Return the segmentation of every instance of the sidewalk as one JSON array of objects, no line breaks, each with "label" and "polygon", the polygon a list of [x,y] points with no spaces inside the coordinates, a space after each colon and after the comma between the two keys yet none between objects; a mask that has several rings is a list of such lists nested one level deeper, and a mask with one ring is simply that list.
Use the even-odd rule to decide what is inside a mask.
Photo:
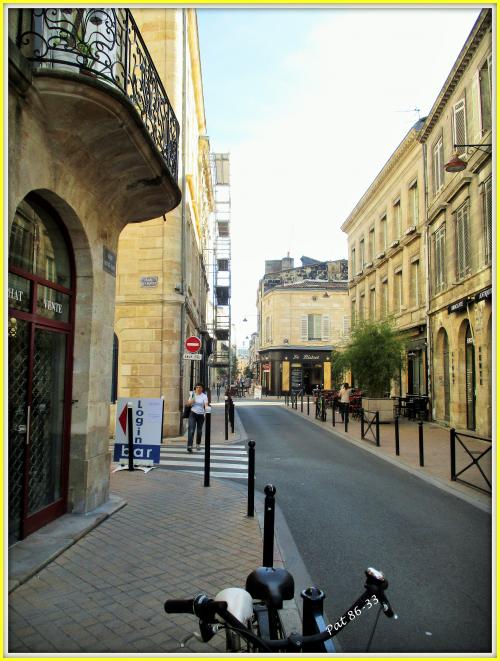
[{"label": "sidewalk", "polygon": [[[202,480],[188,473],[157,469],[147,473],[122,471],[111,475],[112,502],[89,515],[66,515],[9,549],[9,632],[8,651],[12,653],[210,653],[225,651],[224,634],[219,634],[207,645],[191,639],[185,648],[179,648],[179,641],[197,628],[196,618],[185,615],[166,615],[162,607],[166,598],[190,598],[201,591],[213,596],[224,587],[244,585],[247,574],[262,563],[262,538],[259,516],[248,518],[246,492],[228,480],[211,480],[210,488],[204,488]],[[211,443],[224,443],[224,404],[213,407]],[[237,415],[235,433],[227,442],[242,441],[243,435]],[[275,566],[282,565],[279,547],[275,543]],[[261,497],[256,493],[256,509],[261,509]],[[181,438],[171,442],[186,442]]]},{"label": "sidewalk", "polygon": [[[314,401],[310,397],[310,414],[307,416],[307,406],[305,397],[302,411],[299,397],[297,410],[285,405],[285,398],[265,398],[269,401],[275,400],[276,404],[281,404],[293,414],[308,418],[311,423],[318,425],[352,443],[385,459],[451,493],[491,512],[492,497],[467,484],[450,480],[450,430],[432,422],[423,422],[424,456],[424,467],[419,466],[419,424],[400,417],[399,432],[400,455],[396,456],[395,445],[395,427],[393,422],[380,424],[380,448],[375,445],[375,423],[372,431],[368,429],[368,423],[365,423],[365,440],[361,439],[361,420],[349,419],[347,435],[338,410],[335,417],[336,423],[333,427],[332,412],[331,408],[327,409],[327,422],[315,418]],[[473,466],[461,477],[477,487],[488,488],[477,467]],[[456,471],[459,472],[473,461],[457,440],[456,444]],[[468,448],[476,457],[488,447],[487,443],[466,438]],[[488,480],[492,482],[492,451],[479,463]],[[374,415],[367,412],[366,417],[370,421]],[[457,430],[457,433],[471,434],[465,430]]]}]

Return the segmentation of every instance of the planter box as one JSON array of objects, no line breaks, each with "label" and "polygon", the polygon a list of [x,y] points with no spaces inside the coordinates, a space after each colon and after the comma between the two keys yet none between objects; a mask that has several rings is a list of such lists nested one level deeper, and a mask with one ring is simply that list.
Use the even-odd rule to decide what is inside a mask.
[{"label": "planter box", "polygon": [[379,411],[379,422],[392,422],[394,419],[394,400],[391,398],[371,398],[363,396],[362,401],[363,409],[367,411]]}]

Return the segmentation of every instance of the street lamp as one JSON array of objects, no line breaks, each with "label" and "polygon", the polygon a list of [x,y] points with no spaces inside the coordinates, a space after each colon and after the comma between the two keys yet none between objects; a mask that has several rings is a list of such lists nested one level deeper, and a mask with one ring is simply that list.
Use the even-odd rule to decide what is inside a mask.
[{"label": "street lamp", "polygon": [[[445,171],[452,173],[461,172],[467,167],[467,163],[459,157],[457,150],[454,155],[450,161],[444,166]],[[492,149],[492,144],[485,143],[483,144],[454,144],[454,149],[456,150],[459,148],[467,148],[484,149],[484,151],[488,151]]]}]

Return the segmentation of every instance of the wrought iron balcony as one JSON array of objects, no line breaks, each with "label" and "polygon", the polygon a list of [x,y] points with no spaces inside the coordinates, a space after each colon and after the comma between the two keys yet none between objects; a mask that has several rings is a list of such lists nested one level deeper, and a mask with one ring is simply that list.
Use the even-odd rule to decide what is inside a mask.
[{"label": "wrought iron balcony", "polygon": [[77,8],[57,8],[41,9],[20,9],[17,33],[17,45],[24,57],[38,67],[78,71],[118,88],[132,103],[162,156],[174,180],[177,181],[179,125],[161,80],[131,13],[128,9],[98,8],[85,9]]}]

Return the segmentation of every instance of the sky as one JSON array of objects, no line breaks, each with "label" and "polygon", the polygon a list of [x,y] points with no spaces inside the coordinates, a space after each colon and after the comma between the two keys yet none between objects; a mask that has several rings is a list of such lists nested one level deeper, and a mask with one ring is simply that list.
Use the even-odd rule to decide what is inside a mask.
[{"label": "sky", "polygon": [[339,228],[415,122],[430,111],[480,11],[480,7],[425,7],[373,8],[346,6],[326,9],[215,8],[197,9],[207,127],[212,152],[230,152],[231,168],[232,299],[233,341],[239,346],[248,346],[247,336],[256,330],[256,293],[266,259],[279,259],[289,252],[298,267],[302,255],[321,260],[347,258],[347,237]]}]

